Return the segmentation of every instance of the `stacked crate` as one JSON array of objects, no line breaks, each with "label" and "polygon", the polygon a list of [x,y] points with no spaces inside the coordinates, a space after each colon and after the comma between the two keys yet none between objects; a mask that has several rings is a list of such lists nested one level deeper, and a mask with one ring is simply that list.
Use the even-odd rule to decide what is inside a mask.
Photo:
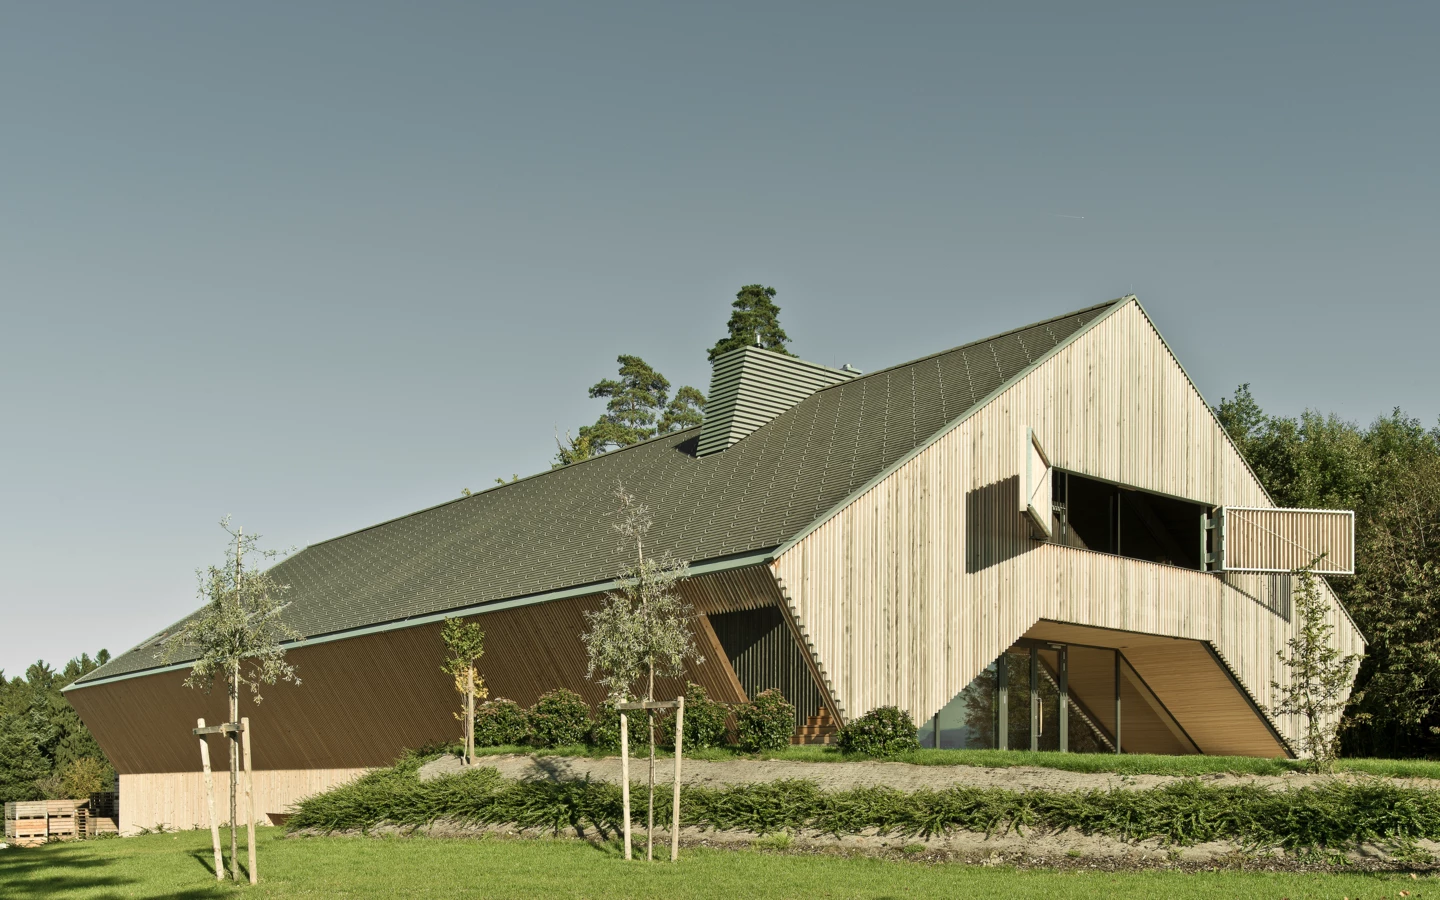
[{"label": "stacked crate", "polygon": [[4,809],[4,828],[5,840],[21,847],[37,846],[45,843],[49,838],[49,813],[46,801],[6,802]]},{"label": "stacked crate", "polygon": [[62,800],[44,801],[48,818],[48,837],[52,840],[74,840],[80,835],[76,827],[78,802],[74,800]]},{"label": "stacked crate", "polygon": [[90,794],[86,818],[86,827],[84,834],[90,838],[98,835],[118,833],[119,809],[119,796],[117,792],[100,792]]}]

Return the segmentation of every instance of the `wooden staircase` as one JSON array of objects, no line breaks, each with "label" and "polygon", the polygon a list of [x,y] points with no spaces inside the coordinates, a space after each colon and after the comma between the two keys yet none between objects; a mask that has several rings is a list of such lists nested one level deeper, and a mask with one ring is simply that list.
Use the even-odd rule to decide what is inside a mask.
[{"label": "wooden staircase", "polygon": [[822,707],[819,714],[808,717],[805,724],[798,728],[792,738],[792,744],[806,745],[825,744],[831,744],[838,729],[828,710]]}]

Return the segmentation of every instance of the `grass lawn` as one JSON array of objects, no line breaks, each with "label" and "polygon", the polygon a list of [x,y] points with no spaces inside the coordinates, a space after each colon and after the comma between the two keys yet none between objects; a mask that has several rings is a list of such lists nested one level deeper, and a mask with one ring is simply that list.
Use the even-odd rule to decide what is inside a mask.
[{"label": "grass lawn", "polygon": [[[1081,772],[1193,776],[1215,773],[1273,775],[1305,771],[1304,764],[1295,760],[1216,756],[1172,756],[1137,754],[1076,754],[1052,752],[923,749],[898,756],[893,760],[921,765],[961,765],[995,767],[1034,766]],[[752,758],[821,762],[838,762],[868,758],[842,755],[832,746],[796,746],[752,755],[721,747],[686,752],[686,758],[708,760]],[[1336,766],[1341,771],[1392,777],[1440,778],[1440,760],[1341,759]],[[477,748],[476,755],[522,754],[603,757],[618,754],[578,746],[543,750],[520,746]],[[635,753],[649,752],[644,748],[636,747]],[[657,751],[658,755],[669,757],[667,752]]]},{"label": "grass lawn", "polygon": [[738,851],[690,850],[683,853],[681,864],[624,862],[612,846],[599,847],[573,840],[546,841],[337,838],[281,839],[279,829],[261,829],[260,864],[264,879],[257,888],[217,885],[210,870],[209,832],[184,832],[0,851],[0,895],[9,900],[58,897],[95,900],[130,898],[197,898],[248,893],[257,897],[548,898],[654,898],[658,900],[811,897],[1038,898],[1217,898],[1336,898],[1397,900],[1402,896],[1440,900],[1440,879],[1403,875],[1202,873],[1069,873]]}]

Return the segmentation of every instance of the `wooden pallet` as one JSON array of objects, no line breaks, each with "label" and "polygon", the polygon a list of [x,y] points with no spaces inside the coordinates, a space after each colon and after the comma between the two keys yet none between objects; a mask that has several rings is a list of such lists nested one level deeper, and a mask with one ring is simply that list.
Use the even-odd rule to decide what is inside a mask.
[{"label": "wooden pallet", "polygon": [[45,802],[48,819],[48,832],[51,840],[74,840],[83,833],[77,830],[77,807],[81,801],[69,800],[51,800]]},{"label": "wooden pallet", "polygon": [[6,802],[4,809],[4,833],[6,841],[21,847],[37,846],[46,842],[49,838],[49,819],[48,810],[45,800],[32,802]]},{"label": "wooden pallet", "polygon": [[102,834],[118,833],[119,807],[118,792],[98,792],[90,795],[86,808],[85,828],[82,833],[89,838]]}]

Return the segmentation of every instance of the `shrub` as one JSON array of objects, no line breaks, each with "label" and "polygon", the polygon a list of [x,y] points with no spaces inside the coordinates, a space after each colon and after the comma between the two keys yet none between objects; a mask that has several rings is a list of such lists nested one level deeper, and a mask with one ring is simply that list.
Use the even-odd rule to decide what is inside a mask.
[{"label": "shrub", "polygon": [[[683,725],[684,731],[684,750],[703,749],[719,746],[725,742],[726,722],[729,712],[727,705],[710,699],[702,686],[687,682]],[[665,746],[674,747],[674,714],[668,712],[659,720],[660,740]]]},{"label": "shrub", "polygon": [[90,794],[104,791],[113,778],[108,766],[93,757],[82,757],[71,761],[61,769],[60,776],[62,787],[62,797],[80,800],[88,799]]},{"label": "shrub", "polygon": [[864,754],[877,757],[887,757],[918,749],[917,729],[909,713],[894,706],[883,706],[875,709],[848,723],[839,731],[837,743],[842,753]]},{"label": "shrub", "polygon": [[746,703],[736,707],[738,737],[741,748],[748,751],[777,750],[788,746],[795,729],[795,708],[784,697],[780,690],[772,688],[761,692]]},{"label": "shrub", "polygon": [[496,746],[528,743],[530,731],[527,711],[514,701],[502,697],[479,704],[476,710],[475,719],[475,746]]},{"label": "shrub", "polygon": [[620,728],[619,713],[614,698],[608,698],[595,710],[595,715],[590,724],[588,735],[588,744],[597,749],[618,751],[620,747]]},{"label": "shrub", "polygon": [[536,747],[550,747],[569,746],[584,743],[588,731],[590,707],[578,694],[562,687],[544,694],[529,711],[530,740]]},{"label": "shrub", "polygon": [[[1370,842],[1402,850],[1417,839],[1440,840],[1440,808],[1429,791],[1377,780],[1327,782],[1315,786],[1276,791],[1257,785],[1211,786],[1189,778],[1153,790],[1023,791],[963,786],[906,792],[875,785],[840,791],[823,791],[812,781],[784,781],[716,787],[683,786],[680,812],[686,825],[769,834],[806,830],[836,835],[861,834],[872,828],[881,835],[928,836],[964,831],[981,834],[1004,834],[1032,828],[1105,835],[1132,842],[1151,840],[1179,846],[1222,840],[1301,853],[1323,849],[1332,852]],[[597,781],[506,781],[491,767],[422,782],[417,777],[419,764],[412,759],[300,800],[286,826],[290,831],[368,829],[381,825],[424,826],[441,820],[566,830],[613,832],[621,822],[621,786]],[[643,785],[631,812],[638,822],[647,815]],[[656,824],[665,827],[672,816],[669,801],[656,807]],[[668,801],[669,785],[659,794]]]}]

